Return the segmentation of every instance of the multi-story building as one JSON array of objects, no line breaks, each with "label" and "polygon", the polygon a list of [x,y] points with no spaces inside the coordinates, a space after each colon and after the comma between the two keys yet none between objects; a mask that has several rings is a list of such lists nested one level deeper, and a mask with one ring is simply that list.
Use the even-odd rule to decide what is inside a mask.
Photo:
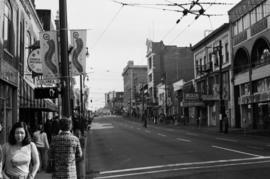
[{"label": "multi-story building", "polygon": [[146,43],[147,47],[147,56],[146,54],[148,64],[147,65],[148,69],[147,73],[148,89],[153,109],[151,110],[154,111],[159,108],[159,112],[157,113],[162,113],[168,115],[176,114],[178,110],[178,107],[175,93],[174,92],[173,84],[181,80],[187,81],[191,80],[194,76],[193,69],[194,68],[192,60],[193,59],[193,55],[191,47],[181,47],[164,45],[163,41],[159,42],[155,42],[149,40],[148,39]]},{"label": "multi-story building", "polygon": [[137,101],[140,97],[140,90],[141,86],[147,83],[147,66],[145,65],[134,65],[134,61],[128,61],[127,65],[124,69],[122,74],[124,83],[124,99],[123,97],[124,111],[126,112],[130,115],[133,114],[134,116],[138,116],[141,112],[141,102]]},{"label": "multi-story building", "polygon": [[235,124],[236,127],[252,128],[270,128],[270,70],[269,72],[270,64],[270,54],[269,50],[270,38],[270,0],[242,0],[229,11],[230,30],[232,33],[232,39],[233,61],[232,60],[233,73],[232,80],[234,88],[234,92]]},{"label": "multi-story building", "polygon": [[5,143],[7,131],[9,131],[13,123],[19,120],[25,121],[30,124],[33,124],[42,118],[43,111],[56,110],[55,105],[50,101],[39,99],[34,99],[34,88],[37,84],[38,77],[34,77],[33,73],[29,70],[27,60],[28,56],[32,49],[31,47],[38,42],[39,36],[39,32],[44,30],[45,22],[42,24],[35,9],[34,0],[17,1],[3,0],[0,3],[0,22],[1,26],[0,31],[0,122],[3,127],[3,131],[0,135],[0,143]]},{"label": "multi-story building", "polygon": [[123,98],[124,94],[125,93],[121,92],[112,91],[105,94],[105,107],[109,109],[110,110],[112,114],[122,114],[123,110]]},{"label": "multi-story building", "polygon": [[[194,72],[195,80],[195,89],[198,94],[200,99],[204,103],[194,103],[200,106],[196,106],[196,118],[200,118],[200,124],[203,125],[214,126],[219,125],[220,119],[220,114],[225,115],[231,120],[230,113],[231,115],[231,99],[230,94],[231,80],[231,73],[230,68],[231,62],[230,53],[231,55],[230,44],[230,36],[229,25],[230,24],[226,23],[221,26],[212,32],[196,44],[193,46],[194,58],[195,74]],[[230,121],[230,125],[234,122]]]}]

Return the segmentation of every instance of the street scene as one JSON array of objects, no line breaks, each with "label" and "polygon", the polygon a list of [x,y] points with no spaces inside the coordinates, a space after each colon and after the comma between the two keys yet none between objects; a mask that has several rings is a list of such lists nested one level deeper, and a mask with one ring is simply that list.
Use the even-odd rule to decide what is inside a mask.
[{"label": "street scene", "polygon": [[270,0],[146,0],[78,0],[74,1],[60,0],[0,0],[0,178],[9,179],[56,179],[155,178],[230,179],[269,178],[270,154]]}]

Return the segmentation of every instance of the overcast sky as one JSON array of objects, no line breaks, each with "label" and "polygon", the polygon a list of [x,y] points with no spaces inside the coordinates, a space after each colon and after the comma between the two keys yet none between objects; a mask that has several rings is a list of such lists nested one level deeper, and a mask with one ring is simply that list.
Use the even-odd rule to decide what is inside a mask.
[{"label": "overcast sky", "polygon": [[[103,93],[111,91],[123,91],[123,79],[121,74],[128,60],[133,60],[136,65],[146,65],[146,39],[157,41],[162,41],[167,45],[187,46],[195,44],[203,38],[206,30],[213,30],[228,21],[227,11],[240,1],[238,0],[199,0],[202,2],[214,2],[231,3],[234,5],[205,5],[203,6],[207,13],[212,14],[223,14],[223,16],[215,16],[207,17],[203,16],[194,21],[195,16],[190,14],[186,16],[176,25],[176,20],[182,17],[182,13],[162,10],[160,6],[153,6],[157,9],[134,6],[123,6],[110,0],[67,0],[68,12],[68,23],[69,29],[88,29],[87,37],[87,45],[89,49],[90,56],[87,60],[87,66],[86,71],[89,76],[89,80],[85,84],[90,87],[90,97],[92,100],[91,109],[96,109],[104,106],[105,98]],[[54,18],[59,6],[59,0],[36,0],[36,7],[39,9],[51,9]],[[191,2],[191,0],[172,0],[168,1],[164,0],[124,0],[121,2],[138,3],[152,3],[156,4],[173,2],[178,3],[182,3]]]}]

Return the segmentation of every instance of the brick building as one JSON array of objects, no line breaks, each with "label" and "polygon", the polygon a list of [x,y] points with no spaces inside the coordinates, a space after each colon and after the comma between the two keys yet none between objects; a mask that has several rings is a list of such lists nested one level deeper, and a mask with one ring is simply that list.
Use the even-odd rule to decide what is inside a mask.
[{"label": "brick building", "polygon": [[124,86],[124,99],[123,97],[124,111],[129,115],[133,114],[137,116],[141,113],[141,104],[139,100],[140,96],[140,90],[141,86],[147,83],[147,66],[145,65],[134,65],[134,61],[128,61],[127,65],[124,69],[122,74],[123,78]]},{"label": "brick building", "polygon": [[180,80],[188,81],[192,79],[194,75],[193,70],[194,68],[192,59],[193,57],[193,52],[191,51],[191,47],[181,47],[164,45],[163,41],[159,42],[153,42],[148,39],[146,43],[147,47],[147,61],[148,70],[147,74],[148,88],[150,99],[151,106],[153,107],[152,111],[158,109],[158,113],[163,113],[168,115],[172,115],[177,113],[178,109],[178,103],[173,85],[176,82]]}]

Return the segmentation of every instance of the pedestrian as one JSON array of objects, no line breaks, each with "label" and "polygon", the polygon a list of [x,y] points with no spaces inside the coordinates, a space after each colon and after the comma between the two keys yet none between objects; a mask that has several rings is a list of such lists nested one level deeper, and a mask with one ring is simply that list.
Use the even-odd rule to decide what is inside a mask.
[{"label": "pedestrian", "polygon": [[52,129],[51,133],[52,137],[53,137],[59,134],[60,127],[59,124],[59,117],[57,116],[53,118],[52,125]]},{"label": "pedestrian", "polygon": [[46,132],[45,132],[42,124],[39,124],[36,131],[35,131],[33,135],[34,137],[34,141],[36,145],[39,152],[40,160],[41,161],[40,170],[42,170],[46,171],[47,167],[48,159],[47,155],[48,153],[49,145],[47,136]]},{"label": "pedestrian", "polygon": [[68,118],[64,118],[60,120],[60,123],[61,131],[59,134],[52,138],[52,140],[49,152],[50,159],[54,159],[53,179],[63,179],[61,178],[70,179],[76,179],[77,177],[76,166],[76,161],[80,159],[82,156],[82,151],[78,137],[74,136],[71,132],[72,122],[72,120]]},{"label": "pedestrian", "polygon": [[47,135],[48,140],[49,144],[51,142],[52,132],[52,119],[47,119],[44,126],[44,129]]},{"label": "pedestrian", "polygon": [[31,138],[29,132],[25,123],[23,122],[18,122],[13,125],[9,135],[8,142],[3,145],[3,150],[2,148],[3,155],[2,159],[3,165],[3,170],[2,174],[4,179],[34,179],[39,168],[40,163],[39,159],[38,152],[36,145],[32,142],[31,143]]},{"label": "pedestrian", "polygon": [[143,126],[146,128],[147,128],[147,116],[145,112],[142,117],[144,124]]}]

